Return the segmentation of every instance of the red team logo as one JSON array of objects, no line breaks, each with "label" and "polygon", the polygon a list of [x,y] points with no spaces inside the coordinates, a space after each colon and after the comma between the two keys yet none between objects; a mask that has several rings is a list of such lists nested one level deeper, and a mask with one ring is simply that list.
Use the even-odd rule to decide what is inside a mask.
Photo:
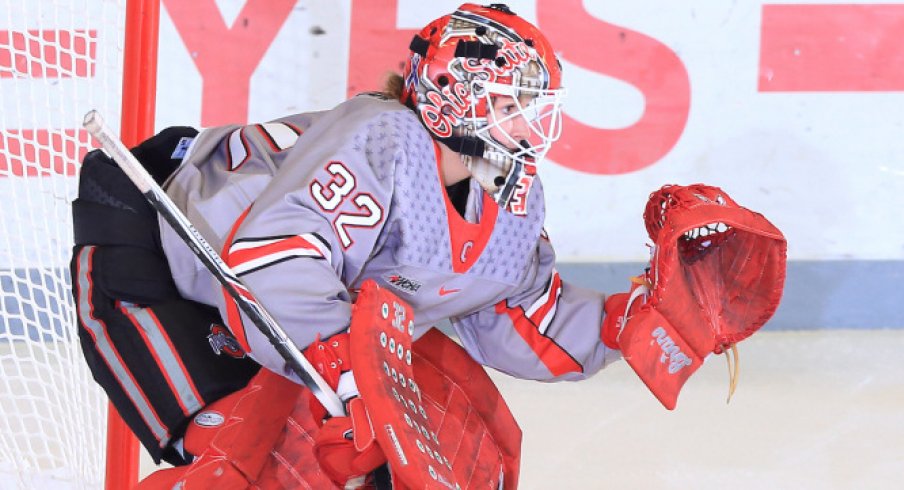
[{"label": "red team logo", "polygon": [[237,340],[232,335],[226,327],[215,323],[210,325],[211,334],[207,336],[209,342],[214,352],[218,355],[224,353],[238,359],[246,357],[245,351],[241,348]]}]

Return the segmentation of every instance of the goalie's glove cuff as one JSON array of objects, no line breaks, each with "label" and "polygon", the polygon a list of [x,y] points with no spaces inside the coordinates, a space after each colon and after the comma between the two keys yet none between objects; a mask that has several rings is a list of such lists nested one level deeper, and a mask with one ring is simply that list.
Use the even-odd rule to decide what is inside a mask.
[{"label": "goalie's glove cuff", "polygon": [[613,294],[607,297],[604,304],[605,316],[601,330],[601,339],[605,346],[611,349],[620,350],[619,337],[632,313],[636,313],[640,305],[644,304],[649,296],[650,290],[648,284],[643,276],[632,278],[633,285],[630,292]]},{"label": "goalie's glove cuff", "polygon": [[[323,340],[319,337],[304,350],[303,354],[344,403],[358,396],[358,389],[352,372],[349,351],[349,335],[346,331]],[[326,411],[315,397],[311,397],[310,409],[316,420],[323,420],[327,415]]]},{"label": "goalie's glove cuff", "polygon": [[303,352],[305,356],[333,390],[336,390],[339,384],[341,374],[351,370],[348,345],[349,337],[348,333],[342,332],[323,340],[318,336]]},{"label": "goalie's glove cuff", "polygon": [[619,349],[617,339],[622,327],[628,301],[629,293],[617,293],[607,297],[604,304],[605,315],[601,331],[601,339],[604,345],[610,349]]}]

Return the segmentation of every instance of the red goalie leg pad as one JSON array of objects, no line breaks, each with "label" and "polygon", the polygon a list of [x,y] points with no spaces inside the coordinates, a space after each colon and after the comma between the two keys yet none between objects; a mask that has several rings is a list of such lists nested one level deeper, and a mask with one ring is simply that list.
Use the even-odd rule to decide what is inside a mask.
[{"label": "red goalie leg pad", "polygon": [[366,281],[362,286],[352,317],[350,350],[358,387],[371,419],[377,441],[384,452],[392,469],[394,488],[444,488],[477,489],[516,488],[520,461],[521,431],[498,390],[486,373],[461,347],[437,330],[431,330],[413,343],[414,321],[411,307],[389,291],[378,287],[373,281]]},{"label": "red goalie leg pad", "polygon": [[437,416],[443,417],[435,436],[442,448],[457,448],[454,452],[453,473],[462,488],[474,489],[490,487],[496,489],[501,478],[504,489],[517,489],[520,467],[521,431],[498,389],[481,366],[472,359],[463,348],[436,329],[432,329],[414,343],[414,374],[424,395],[424,399],[431,401]]},{"label": "red goalie leg pad", "polygon": [[618,342],[624,358],[658,400],[669,410],[674,409],[679,392],[686,381],[702,364],[703,360],[671,324],[654,308],[645,305],[638,313],[630,315],[628,320],[618,337]]},{"label": "red goalie leg pad", "polygon": [[300,399],[302,387],[264,368],[244,388],[199,413],[186,431],[186,446],[199,455],[192,465],[176,469],[182,472],[171,471],[160,475],[154,474],[139,485],[142,490],[174,487],[165,483],[173,480],[187,490],[215,488],[219,490],[235,488],[245,488],[256,480],[283,432],[290,414]]},{"label": "red goalie leg pad", "polygon": [[194,455],[200,455],[207,449],[215,436],[224,425],[238,402],[245,393],[243,388],[207,406],[195,415],[186,430],[182,445],[188,453]]},{"label": "red goalie leg pad", "polygon": [[231,463],[252,481],[260,472],[277,440],[282,433],[286,422],[299,399],[302,388],[291,381],[266,369],[262,369],[242,392],[224,427],[217,432],[207,450],[226,455]]},{"label": "red goalie leg pad", "polygon": [[255,484],[256,489],[292,489],[296,488],[329,489],[336,488],[321,469],[314,455],[314,440],[319,429],[320,419],[315,419],[308,408],[315,398],[309,390],[304,390],[285,426],[282,433],[268,459]]},{"label": "red goalie leg pad", "polygon": [[191,465],[157,471],[140,482],[134,489],[139,490],[207,490],[213,488],[220,490],[243,490],[249,488],[249,482],[244,475],[228,462],[222,455],[215,457],[209,454],[192,463]]}]

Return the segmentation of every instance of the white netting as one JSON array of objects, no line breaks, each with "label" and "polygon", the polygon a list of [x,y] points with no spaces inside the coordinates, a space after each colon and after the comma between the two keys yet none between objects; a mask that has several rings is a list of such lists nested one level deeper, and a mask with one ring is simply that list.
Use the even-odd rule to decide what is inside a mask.
[{"label": "white netting", "polygon": [[37,488],[101,488],[105,462],[106,398],[91,378],[81,354],[76,333],[68,267],[72,244],[70,205],[76,194],[78,161],[88,148],[90,140],[80,126],[84,113],[97,107],[111,121],[119,121],[120,113],[125,0],[0,0],[0,413],[0,489]]}]

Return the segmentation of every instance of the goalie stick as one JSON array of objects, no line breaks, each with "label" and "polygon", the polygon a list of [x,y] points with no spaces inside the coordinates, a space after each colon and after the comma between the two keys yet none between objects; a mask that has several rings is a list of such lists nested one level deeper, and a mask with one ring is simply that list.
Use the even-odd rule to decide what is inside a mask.
[{"label": "goalie stick", "polygon": [[93,110],[86,114],[83,125],[93,137],[97,139],[112,158],[160,215],[166,220],[234,300],[241,310],[266,337],[299,378],[331,415],[336,416],[346,415],[342,401],[288,337],[281,327],[196,229],[139,162],[105,123],[101,115]]}]

